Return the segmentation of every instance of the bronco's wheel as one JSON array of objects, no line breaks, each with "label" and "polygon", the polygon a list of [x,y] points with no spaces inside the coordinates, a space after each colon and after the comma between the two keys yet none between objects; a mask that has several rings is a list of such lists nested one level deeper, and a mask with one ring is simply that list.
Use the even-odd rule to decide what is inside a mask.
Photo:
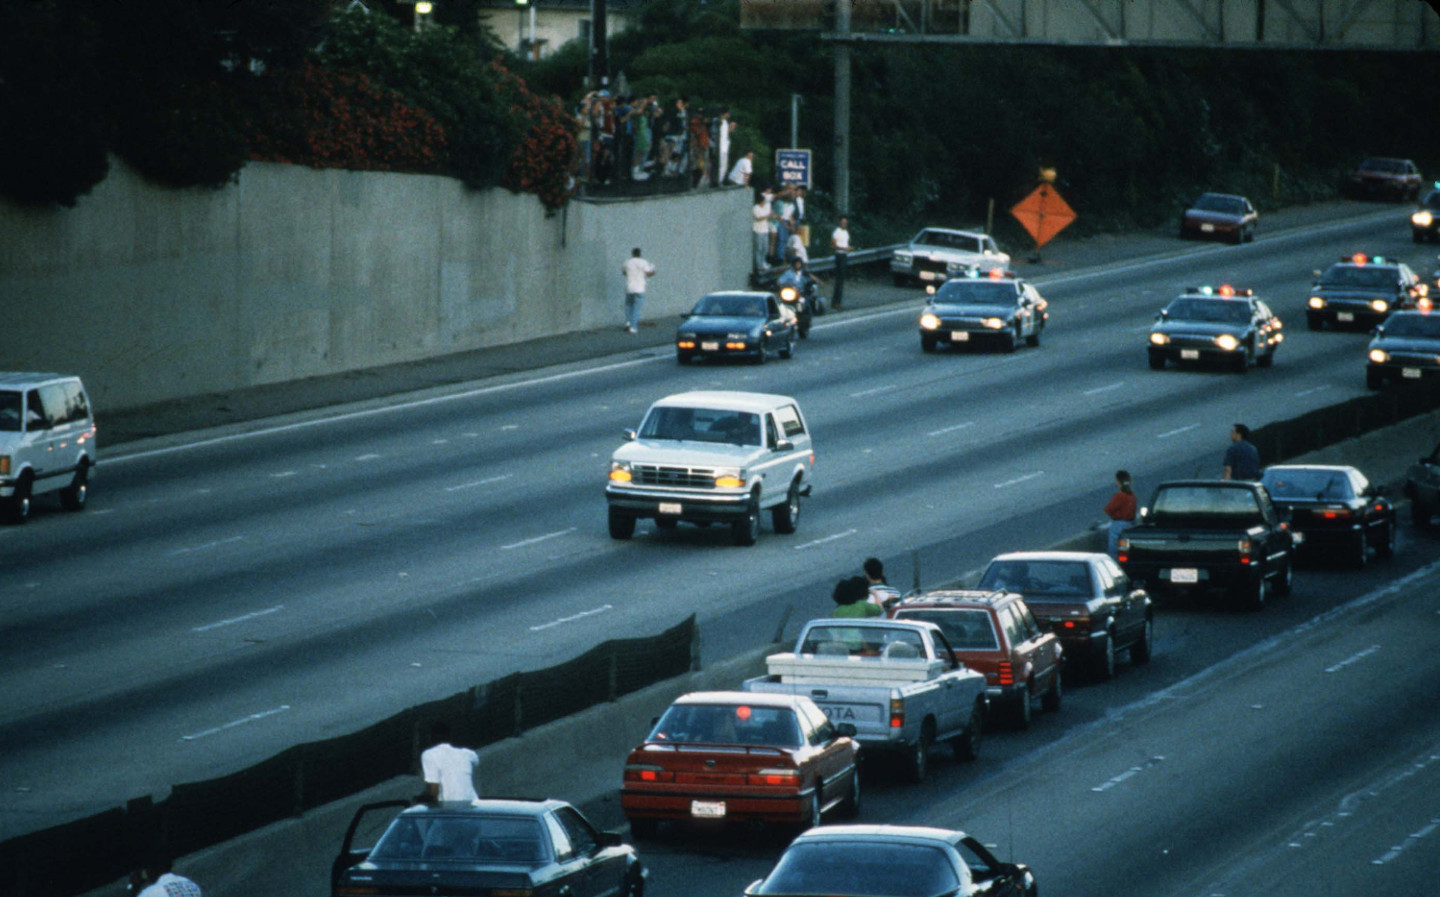
[{"label": "bronco's wheel", "polygon": [[630,539],[634,534],[636,526],[636,518],[626,514],[613,507],[609,511],[609,533],[613,539],[624,540]]},{"label": "bronco's wheel", "polygon": [[1019,328],[1018,324],[1007,332],[1005,339],[1001,347],[1002,351],[1006,353],[1012,353],[1016,351],[1018,345],[1021,340]]},{"label": "bronco's wheel", "polygon": [[815,793],[813,792],[806,808],[804,817],[800,821],[798,828],[801,833],[822,825],[823,819],[819,790],[819,785],[817,781]]},{"label": "bronco's wheel", "polygon": [[1307,326],[1309,330],[1316,331],[1323,329],[1324,323],[1323,319],[1319,315],[1307,314]]},{"label": "bronco's wheel", "polygon": [[1153,650],[1153,618],[1147,617],[1142,628],[1142,633],[1136,642],[1132,644],[1129,650],[1129,656],[1132,663],[1137,665],[1147,663],[1151,658]]},{"label": "bronco's wheel", "polygon": [[[793,356],[794,348],[794,336],[788,338],[785,344],[779,351],[780,358],[784,359],[788,359]],[[804,331],[801,331],[801,338],[804,338]]]},{"label": "bronco's wheel", "polygon": [[88,461],[82,460],[77,468],[70,485],[60,492],[61,504],[65,509],[75,511],[84,510],[88,497]]},{"label": "bronco's wheel", "polygon": [[679,365],[687,365],[691,363],[693,356],[689,353],[677,352],[676,360]]},{"label": "bronco's wheel", "polygon": [[800,487],[798,478],[791,483],[784,503],[772,509],[772,526],[776,533],[783,534],[795,533],[800,515]]},{"label": "bronco's wheel", "polygon": [[1034,347],[1040,346],[1041,342],[1041,337],[1043,326],[1037,326],[1036,330],[1029,336],[1025,339],[1027,346]]},{"label": "bronco's wheel", "polygon": [[661,516],[655,518],[654,522],[657,528],[663,530],[671,530],[677,528],[679,522],[678,518]]},{"label": "bronco's wheel", "polygon": [[1057,670],[1054,675],[1050,689],[1042,697],[1042,707],[1047,712],[1056,712],[1061,709],[1063,698],[1063,688],[1061,671]]},{"label": "bronco's wheel", "polygon": [[736,545],[743,546],[753,546],[758,539],[760,528],[760,512],[758,495],[752,495],[745,517],[732,523],[732,534]]},{"label": "bronco's wheel", "polygon": [[1430,506],[1418,499],[1412,499],[1410,512],[1412,524],[1417,528],[1422,529],[1429,527],[1433,512]]}]

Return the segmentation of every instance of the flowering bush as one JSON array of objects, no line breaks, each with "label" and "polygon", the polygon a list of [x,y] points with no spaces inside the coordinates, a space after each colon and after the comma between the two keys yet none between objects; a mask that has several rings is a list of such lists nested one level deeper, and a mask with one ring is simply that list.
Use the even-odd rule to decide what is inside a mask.
[{"label": "flowering bush", "polygon": [[570,172],[577,145],[574,122],[555,98],[541,96],[530,90],[524,81],[496,61],[490,65],[494,73],[498,97],[510,115],[521,123],[524,136],[510,150],[502,185],[511,191],[535,193],[550,212],[565,205],[574,190]]}]

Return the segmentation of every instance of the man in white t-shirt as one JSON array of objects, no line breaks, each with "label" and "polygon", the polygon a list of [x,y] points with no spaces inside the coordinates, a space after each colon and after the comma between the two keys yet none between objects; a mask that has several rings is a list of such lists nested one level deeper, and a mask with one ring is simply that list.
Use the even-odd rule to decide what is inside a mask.
[{"label": "man in white t-shirt", "polygon": [[148,867],[132,874],[130,878],[130,890],[137,893],[137,897],[202,897],[201,889],[195,882],[172,871],[172,862],[166,857],[151,863]]},{"label": "man in white t-shirt", "polygon": [[848,255],[852,248],[848,229],[849,223],[847,216],[842,216],[831,237],[831,247],[833,254],[835,280],[831,305],[834,310],[841,310],[843,302],[843,291]]},{"label": "man in white t-shirt", "polygon": [[637,247],[632,250],[632,257],[623,262],[622,271],[626,279],[625,310],[627,332],[633,334],[638,332],[638,323],[647,279],[655,274],[655,267],[642,257],[642,250]]},{"label": "man in white t-shirt", "polygon": [[739,158],[729,173],[728,180],[731,184],[742,186],[749,186],[753,171],[753,165],[754,151],[749,151]]},{"label": "man in white t-shirt", "polygon": [[416,799],[422,802],[447,801],[475,801],[478,797],[474,782],[474,774],[479,761],[477,753],[471,749],[454,747],[449,742],[451,737],[448,725],[440,721],[431,728],[431,746],[421,754],[422,771],[426,789]]},{"label": "man in white t-shirt", "polygon": [[752,211],[753,270],[757,272],[765,270],[769,246],[770,220],[773,214],[772,205],[772,194],[768,191],[760,191],[757,195]]}]

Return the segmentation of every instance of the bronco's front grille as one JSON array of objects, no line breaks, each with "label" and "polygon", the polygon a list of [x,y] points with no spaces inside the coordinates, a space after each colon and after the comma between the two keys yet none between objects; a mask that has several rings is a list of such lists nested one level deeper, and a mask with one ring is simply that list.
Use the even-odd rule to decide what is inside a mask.
[{"label": "bronco's front grille", "polygon": [[698,488],[715,488],[715,469],[707,467],[690,467],[655,465],[635,464],[632,470],[633,482],[638,485],[669,487]]}]

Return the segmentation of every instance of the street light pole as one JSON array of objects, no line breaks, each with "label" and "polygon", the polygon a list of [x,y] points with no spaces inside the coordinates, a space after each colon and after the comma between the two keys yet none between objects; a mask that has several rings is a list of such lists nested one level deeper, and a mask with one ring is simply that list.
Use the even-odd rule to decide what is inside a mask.
[{"label": "street light pole", "polygon": [[837,212],[842,215],[848,212],[850,190],[850,118],[851,60],[850,33],[852,0],[836,0],[835,80],[834,145],[834,181],[835,203]]}]

